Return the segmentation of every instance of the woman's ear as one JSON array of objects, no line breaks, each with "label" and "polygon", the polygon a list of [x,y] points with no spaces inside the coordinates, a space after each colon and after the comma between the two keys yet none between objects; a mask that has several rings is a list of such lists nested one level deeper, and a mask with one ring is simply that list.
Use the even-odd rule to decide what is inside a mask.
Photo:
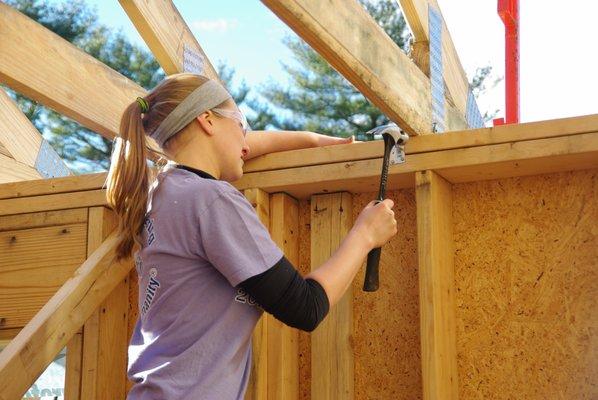
[{"label": "woman's ear", "polygon": [[214,135],[214,126],[213,115],[209,112],[206,111],[196,117],[196,119],[200,125],[204,132],[210,136]]}]

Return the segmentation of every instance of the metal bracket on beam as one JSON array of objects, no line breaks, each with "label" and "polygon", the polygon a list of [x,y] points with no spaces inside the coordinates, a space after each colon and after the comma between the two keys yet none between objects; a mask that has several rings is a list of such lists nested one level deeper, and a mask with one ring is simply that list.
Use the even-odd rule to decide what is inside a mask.
[{"label": "metal bracket on beam", "polygon": [[52,178],[72,175],[72,173],[68,167],[64,163],[64,162],[52,147],[47,140],[43,139],[36,159],[35,166],[36,170],[45,178]]},{"label": "metal bracket on beam", "polygon": [[430,67],[431,97],[432,102],[431,106],[432,128],[433,132],[443,132],[445,129],[445,89],[443,75],[442,50],[442,28],[443,26],[441,14],[431,6],[429,6],[429,25]]}]

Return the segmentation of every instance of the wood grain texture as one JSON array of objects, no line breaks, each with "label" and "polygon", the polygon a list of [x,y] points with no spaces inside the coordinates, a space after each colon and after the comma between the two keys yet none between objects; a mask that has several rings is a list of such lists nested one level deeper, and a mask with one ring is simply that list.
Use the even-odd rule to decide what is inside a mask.
[{"label": "wood grain texture", "polygon": [[[400,188],[413,187],[415,172],[430,169],[434,170],[450,182],[466,182],[571,170],[594,168],[598,167],[598,132],[583,134],[456,149],[407,155],[405,163],[390,166],[387,186],[389,190]],[[315,193],[340,191],[361,192],[375,191],[378,185],[375,179],[380,175],[381,159],[368,159],[370,160],[353,161],[244,174],[242,178],[234,183],[237,188],[259,187],[268,192],[284,191],[300,199]]]},{"label": "wood grain texture", "polygon": [[[380,287],[377,292],[369,293],[362,291],[366,267],[361,268],[353,283],[354,307],[354,326],[353,335],[355,362],[355,398],[359,400],[381,399],[413,400],[422,398],[422,392],[419,311],[417,237],[415,195],[412,189],[388,192],[386,197],[392,199],[395,204],[394,209],[399,233],[382,247],[380,266]],[[354,194],[353,221],[368,203],[376,198],[377,192]]]},{"label": "wood grain texture", "polygon": [[[0,399],[5,400],[17,398],[25,392],[54,357],[67,343],[112,290],[127,276],[131,268],[131,262],[114,262],[117,236],[113,234],[88,258],[8,345],[0,354]],[[39,351],[42,347],[45,351]]]},{"label": "wood grain texture", "polygon": [[440,15],[443,21],[442,36],[442,51],[443,77],[450,97],[459,111],[464,117],[466,112],[469,83],[455,48],[448,28],[444,20],[439,6],[437,0],[398,0],[406,20],[412,31],[414,36],[414,42],[419,43],[424,42],[429,48],[429,7],[433,7]]},{"label": "wood grain texture", "polygon": [[20,182],[0,184],[0,199],[14,198],[73,192],[83,191],[97,189],[102,189],[105,181],[107,173],[102,171],[102,173],[86,174],[78,176],[74,176],[44,179],[33,180],[25,182]]},{"label": "wood grain texture", "polygon": [[[268,399],[299,400],[299,365],[298,330],[287,326],[273,317],[268,322]],[[284,193],[272,194],[270,200],[270,228],[272,238],[293,265],[299,265],[299,210],[297,201]]]},{"label": "wood grain texture", "polygon": [[[352,337],[353,331],[353,292],[349,289],[338,303],[330,310],[328,315],[311,334],[311,399],[350,400],[354,399],[354,362]],[[333,194],[313,196],[311,200],[311,271],[315,270],[330,258],[352,226],[352,199],[350,193],[335,193]]]},{"label": "wood grain texture", "polygon": [[171,0],[119,0],[119,2],[154,55],[156,59],[167,75],[184,72],[184,46],[188,47],[203,58],[203,69],[202,74],[212,79],[219,79],[216,71],[203,50]]},{"label": "wood grain texture", "polygon": [[452,216],[452,191],[450,183],[432,171],[424,171],[416,173],[416,194],[419,268],[420,312],[423,396],[425,400],[446,400],[458,399],[458,387],[455,320],[454,255],[453,223]]},{"label": "wood grain texture", "polygon": [[12,158],[4,155],[0,155],[0,184],[30,180],[41,179],[42,177],[40,173],[35,168],[23,163],[19,162]]},{"label": "wood grain texture", "polygon": [[[268,327],[273,317],[265,313],[258,321],[252,337],[252,346],[253,354],[252,365],[248,387],[245,396],[245,400],[262,400],[268,398],[268,334],[269,331]],[[252,188],[244,191],[244,195],[254,208],[262,224],[269,230],[270,226],[270,201],[269,194],[259,189]]]},{"label": "wood grain texture", "polygon": [[598,169],[582,171],[454,185],[453,196],[456,249],[455,266],[457,313],[458,363],[460,382],[460,398],[527,399],[561,398],[566,399],[593,399],[598,397],[598,339],[596,333],[598,320]]},{"label": "wood grain texture", "polygon": [[[129,282],[127,276],[116,285],[84,325],[83,332],[81,394],[81,398],[107,399],[119,399],[125,397],[126,389],[126,364],[128,342],[127,329],[127,318],[129,294]],[[115,214],[105,207],[91,207],[89,213],[87,252],[89,257],[98,248],[110,233],[116,228],[117,222]]]},{"label": "wood grain texture", "polygon": [[2,321],[0,328],[19,328],[24,327],[82,263],[86,259],[85,246],[87,233],[85,223],[72,224],[28,229],[11,230],[0,232],[0,280],[2,287],[0,294],[0,314]]},{"label": "wood grain texture", "polygon": [[79,192],[56,194],[23,198],[11,198],[0,200],[0,216],[7,215],[19,214],[67,209],[108,205],[104,190],[91,190]]},{"label": "wood grain texture", "polygon": [[31,167],[35,167],[36,162],[40,147],[43,139],[40,133],[23,113],[15,103],[1,87],[0,89],[0,142],[10,153],[15,160],[27,165]]},{"label": "wood grain texture", "polygon": [[[357,1],[334,0],[320,1],[296,0],[261,0],[268,7],[327,61],[391,119],[411,135],[431,133],[431,105],[430,82],[423,72],[410,60]],[[450,130],[467,127],[463,119],[450,126]]]},{"label": "wood grain texture", "polygon": [[83,223],[87,223],[88,214],[88,210],[84,208],[66,210],[43,212],[3,216],[0,217],[0,232],[4,231],[24,229],[39,228],[60,225],[66,225]]},{"label": "wood grain texture", "polygon": [[[366,293],[362,291],[364,268],[359,271],[353,282],[353,312],[354,324],[352,336],[352,343],[355,362],[355,399],[363,400],[376,399],[421,399],[422,393],[419,320],[417,248],[415,195],[413,190],[388,191],[387,197],[393,199],[400,233],[384,246],[381,257],[381,289],[374,293]],[[299,269],[304,275],[310,271],[311,231],[310,217],[311,211],[309,200],[300,200],[300,230]],[[311,396],[311,355],[310,334],[299,331],[299,355],[300,399],[318,399]],[[373,192],[353,195],[353,212],[353,222],[362,210],[377,194]]]},{"label": "wood grain texture", "polygon": [[[109,139],[118,136],[121,115],[127,106],[133,102],[137,96],[144,96],[147,91],[140,86],[13,8],[0,2],[0,35],[3,39],[0,45],[0,81],[20,93],[76,121],[85,127]],[[149,138],[149,146],[156,148],[155,142]]]}]

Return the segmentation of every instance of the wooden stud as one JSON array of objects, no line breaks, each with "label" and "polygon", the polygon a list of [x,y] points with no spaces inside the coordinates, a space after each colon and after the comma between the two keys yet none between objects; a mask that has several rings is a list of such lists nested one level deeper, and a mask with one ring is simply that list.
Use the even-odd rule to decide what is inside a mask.
[{"label": "wooden stud", "polygon": [[[271,317],[268,322],[268,399],[299,400],[299,364],[298,331]],[[297,201],[285,193],[276,193],[271,196],[270,202],[271,234],[273,239],[291,263],[296,266],[299,264],[299,206]]]},{"label": "wooden stud", "polygon": [[449,183],[433,171],[425,171],[416,173],[416,192],[419,270],[421,338],[423,394],[424,400],[458,399],[457,359],[456,346],[456,313],[454,287],[454,250],[452,208],[452,189]]},{"label": "wooden stud", "polygon": [[65,399],[72,400],[80,400],[81,386],[82,358],[83,334],[82,330],[78,330],[67,344],[66,359],[65,382]]},{"label": "wooden stud", "polygon": [[[91,398],[106,399],[125,398],[126,376],[125,372],[127,367],[126,360],[128,342],[127,331],[127,320],[129,283],[126,276],[112,291],[84,325],[83,336],[83,354],[81,392],[81,399]],[[89,223],[87,248],[89,256],[99,247],[107,236],[117,225],[116,217],[111,211],[103,207],[94,207],[89,209]]]},{"label": "wooden stud", "polygon": [[[252,343],[253,357],[249,383],[246,391],[245,400],[264,400],[268,398],[268,326],[272,317],[268,314],[264,313],[257,324],[252,337]],[[251,188],[244,191],[245,196],[255,209],[258,216],[266,228],[269,229],[270,223],[270,206],[268,193],[256,188]]]},{"label": "wooden stud", "polygon": [[171,0],[118,0],[125,11],[167,75],[189,71],[189,67],[185,68],[185,57],[193,56],[194,63],[193,68],[201,68],[195,72],[213,79],[218,79],[217,73],[199,44]]},{"label": "wooden stud", "polygon": [[[353,330],[353,295],[349,290],[329,313],[325,320],[312,332],[311,347],[311,399],[346,400],[354,399],[354,363],[351,337]],[[316,269],[330,258],[352,226],[352,198],[350,193],[335,193],[324,195],[316,195],[311,197],[311,270]]]}]

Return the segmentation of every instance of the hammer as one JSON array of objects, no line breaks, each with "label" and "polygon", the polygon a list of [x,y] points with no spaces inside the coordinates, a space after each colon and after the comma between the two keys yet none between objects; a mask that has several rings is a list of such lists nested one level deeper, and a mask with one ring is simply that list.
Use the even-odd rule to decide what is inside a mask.
[{"label": "hammer", "polygon": [[[384,140],[384,154],[379,191],[376,203],[377,204],[383,201],[385,195],[389,163],[392,165],[404,162],[403,147],[410,137],[395,124],[389,124],[374,128],[366,133],[366,135],[382,135]],[[371,250],[368,254],[366,270],[363,291],[370,292],[378,291],[379,285],[379,264],[381,252],[381,248],[379,247]]]}]

